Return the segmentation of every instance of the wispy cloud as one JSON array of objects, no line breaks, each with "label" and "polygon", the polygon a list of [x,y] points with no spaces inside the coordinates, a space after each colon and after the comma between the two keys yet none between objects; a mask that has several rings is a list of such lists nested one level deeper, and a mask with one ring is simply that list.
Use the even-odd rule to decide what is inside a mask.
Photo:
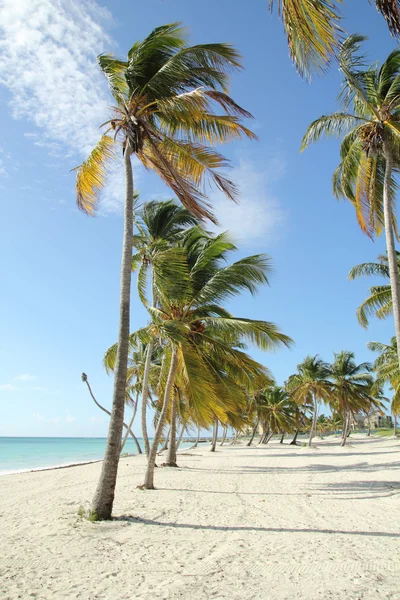
[{"label": "wispy cloud", "polygon": [[99,416],[91,416],[93,417],[89,417],[88,420],[89,423],[94,424],[103,423],[104,421],[105,420],[101,417]]},{"label": "wispy cloud", "polygon": [[[95,57],[103,51],[112,51],[115,44],[105,30],[104,23],[112,18],[110,12],[92,0],[0,0],[0,82],[8,88],[12,97],[10,105],[13,118],[23,118],[37,126],[37,130],[25,132],[25,136],[38,146],[46,147],[51,156],[71,156],[68,167],[74,167],[89,153],[100,137],[99,125],[107,119],[108,107],[112,103],[105,80],[98,67]],[[100,214],[121,213],[124,195],[123,169],[117,166],[116,171],[112,173],[102,195]],[[0,159],[0,175],[7,173]],[[139,175],[135,168],[135,179]]]},{"label": "wispy cloud", "polygon": [[56,424],[60,423],[61,419],[58,417],[45,417],[42,415],[38,413],[34,413],[32,416],[33,418],[39,422],[43,422],[51,424]]},{"label": "wispy cloud", "polygon": [[28,133],[38,145],[48,144],[53,151],[86,153],[99,137],[98,127],[106,115],[109,102],[105,81],[96,65],[96,55],[111,47],[112,43],[103,27],[104,20],[111,17],[110,13],[95,2],[90,0],[0,0],[0,82],[8,88],[12,97],[10,105],[14,118],[24,118],[33,123],[39,128],[38,132]]},{"label": "wispy cloud", "polygon": [[35,375],[24,373],[26,374],[21,374],[13,378],[16,380],[23,381],[31,381],[35,379],[36,377]]},{"label": "wispy cloud", "polygon": [[271,190],[271,185],[283,177],[285,170],[285,163],[280,158],[267,161],[240,160],[239,164],[232,172],[231,176],[240,189],[240,204],[235,204],[225,198],[221,192],[214,192],[209,195],[219,222],[218,231],[228,230],[232,235],[234,241],[246,246],[261,247],[280,237],[285,220],[285,212],[279,200]]},{"label": "wispy cloud", "polygon": [[76,417],[73,416],[68,412],[66,419],[66,422],[69,423],[74,423],[72,422],[76,421]]},{"label": "wispy cloud", "polygon": [[18,391],[18,388],[15,386],[11,384],[0,384],[0,391]]},{"label": "wispy cloud", "polygon": [[0,391],[15,392],[39,392],[46,393],[48,392],[47,388],[46,388],[39,386],[15,386],[14,384],[8,383],[6,384],[0,384]]}]

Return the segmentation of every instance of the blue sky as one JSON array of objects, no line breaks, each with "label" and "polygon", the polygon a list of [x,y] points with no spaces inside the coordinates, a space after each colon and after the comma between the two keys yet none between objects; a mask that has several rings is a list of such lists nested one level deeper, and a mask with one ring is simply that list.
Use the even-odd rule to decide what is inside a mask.
[{"label": "blue sky", "polygon": [[[0,188],[2,211],[0,242],[0,309],[2,316],[0,355],[0,435],[102,436],[107,433],[107,421],[91,401],[79,375],[85,371],[100,402],[109,407],[113,383],[102,368],[102,354],[117,338],[121,236],[121,168],[116,168],[107,185],[99,215],[93,220],[75,209],[73,169],[99,137],[98,125],[107,118],[107,106],[112,102],[95,62],[96,55],[105,51],[124,56],[131,45],[161,23],[184,21],[192,43],[221,41],[235,44],[243,54],[245,70],[234,76],[230,94],[256,117],[253,126],[261,141],[233,143],[226,151],[234,166],[232,177],[239,183],[243,197],[239,207],[227,203],[215,192],[211,197],[223,228],[231,231],[240,249],[237,256],[265,252],[272,256],[275,271],[269,288],[263,289],[255,299],[245,294],[229,306],[235,314],[273,321],[296,342],[295,348],[271,354],[253,353],[282,382],[306,355],[318,353],[326,360],[331,360],[335,350],[352,349],[359,361],[374,359],[365,344],[370,340],[388,341],[394,329],[391,322],[373,322],[367,332],[358,325],[355,313],[372,280],[347,281],[347,272],[357,263],[372,260],[384,249],[384,239],[372,243],[358,228],[352,207],[331,197],[331,175],[338,162],[338,142],[329,139],[299,154],[299,143],[308,123],[320,115],[335,110],[340,79],[335,66],[324,78],[316,78],[311,85],[299,79],[289,59],[285,38],[276,14],[269,17],[265,0],[253,0],[250,11],[241,0],[203,0],[199,2],[164,0],[98,2],[83,0],[0,0]],[[344,24],[349,32],[365,33],[370,38],[366,47],[372,61],[382,60],[394,45],[383,20],[366,0],[346,1]],[[135,179],[143,200],[171,195],[154,176],[135,165]],[[142,325],[147,317],[134,292],[132,296],[132,330]]]}]

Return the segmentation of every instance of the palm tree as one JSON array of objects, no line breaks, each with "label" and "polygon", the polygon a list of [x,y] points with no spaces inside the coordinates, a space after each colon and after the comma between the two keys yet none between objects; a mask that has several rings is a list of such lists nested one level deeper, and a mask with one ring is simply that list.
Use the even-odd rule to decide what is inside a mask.
[{"label": "palm tree", "polygon": [[391,409],[394,419],[394,433],[396,436],[397,430],[396,424],[397,418],[400,414],[400,370],[397,358],[398,355],[396,338],[392,337],[390,344],[385,344],[378,342],[371,342],[367,345],[369,349],[379,354],[374,363],[374,369],[376,373],[378,384],[382,385],[389,383],[393,391],[393,396],[391,405]]},{"label": "palm tree", "polygon": [[[153,272],[159,295],[159,307],[148,307],[152,322],[131,336],[132,343],[155,336],[163,341],[164,349],[158,393],[160,399],[158,421],[149,456],[144,485],[147,489],[154,489],[154,466],[160,438],[169,413],[175,382],[181,389],[193,421],[200,427],[207,427],[216,421],[229,422],[229,414],[244,412],[247,401],[247,394],[257,386],[267,385],[271,379],[267,369],[249,357],[242,349],[242,344],[247,341],[267,351],[281,344],[289,346],[292,341],[272,323],[235,317],[222,307],[223,302],[244,290],[255,293],[259,285],[268,281],[269,259],[263,255],[246,257],[232,264],[223,265],[228,252],[235,249],[225,233],[212,238],[198,228],[193,228],[181,249],[181,263],[176,262],[169,278],[160,276],[164,271],[160,264],[154,266]],[[179,254],[176,248],[176,260]]]},{"label": "palm tree", "polygon": [[118,147],[123,149],[126,186],[124,212],[124,232],[121,283],[120,320],[112,409],[106,449],[100,478],[92,504],[92,516],[98,519],[111,519],[118,465],[124,408],[124,400],[129,340],[131,261],[133,234],[133,211],[134,191],[131,158],[134,154],[146,169],[153,169],[171,189],[186,208],[198,218],[213,217],[201,187],[207,180],[211,181],[229,197],[234,198],[236,191],[234,184],[216,169],[227,165],[224,157],[210,148],[209,144],[226,142],[242,136],[255,137],[241,122],[241,118],[250,116],[226,94],[228,71],[241,67],[239,55],[232,46],[225,44],[206,44],[189,47],[186,42],[179,24],[175,23],[155,28],[148,37],[132,46],[125,61],[108,54],[98,56],[99,66],[107,78],[115,103],[110,120],[103,124],[108,128],[85,162],[77,169],[77,205],[88,214],[94,214],[105,178],[107,164],[113,158]]},{"label": "palm tree", "polygon": [[287,391],[281,387],[277,386],[270,386],[262,392],[261,396],[264,430],[269,432],[265,442],[267,443],[272,436],[277,433],[284,433],[293,430],[294,421],[293,404]]},{"label": "palm tree", "polygon": [[342,161],[334,175],[333,184],[335,194],[349,199],[355,207],[358,221],[363,231],[372,237],[385,229],[387,253],[391,287],[396,336],[400,349],[400,280],[395,246],[396,224],[394,213],[395,192],[396,186],[393,177],[394,168],[400,164],[400,49],[394,50],[379,69],[375,66],[368,69],[363,68],[363,59],[356,54],[364,38],[360,36],[350,36],[343,45],[340,55],[340,65],[344,80],[341,95],[343,111],[327,116],[322,116],[311,124],[303,139],[302,150],[323,135],[339,135],[346,132],[341,145],[341,157]]},{"label": "palm tree", "polygon": [[301,406],[312,407],[313,418],[310,430],[308,445],[311,446],[312,440],[315,434],[319,406],[320,402],[327,402],[331,399],[332,385],[328,378],[330,373],[328,364],[323,361],[316,356],[307,356],[302,363],[297,366],[297,373],[290,376],[286,385],[288,391],[292,399]]},{"label": "palm tree", "polygon": [[[309,77],[313,71],[324,71],[338,50],[343,31],[340,26],[340,20],[339,9],[341,0],[283,0],[269,0],[270,12],[277,3],[287,39],[291,57],[300,75]],[[386,20],[391,34],[397,38],[400,34],[400,5],[398,0],[375,0],[376,8]]]},{"label": "palm tree", "polygon": [[[134,236],[134,245],[137,251],[132,258],[132,267],[135,271],[138,267],[138,288],[139,296],[145,306],[149,304],[146,294],[150,278],[151,297],[150,305],[154,307],[157,303],[157,293],[151,275],[151,267],[157,259],[165,260],[165,251],[169,254],[174,243],[185,228],[196,225],[197,220],[189,211],[177,205],[173,200],[167,201],[153,201],[146,203],[138,213],[135,222],[139,233]],[[147,456],[149,454],[150,448],[147,430],[147,406],[149,394],[149,375],[154,345],[154,340],[150,340],[147,349],[147,356],[143,381],[141,421],[143,440]]]},{"label": "palm tree", "polygon": [[366,362],[356,365],[354,352],[342,351],[334,354],[334,361],[330,367],[330,371],[329,375],[333,384],[333,393],[331,401],[331,405],[335,412],[342,416],[344,424],[342,439],[342,446],[344,446],[350,429],[350,425],[354,414],[362,411],[363,407],[372,400],[371,389],[374,382],[371,375],[372,365]]},{"label": "palm tree", "polygon": [[[370,294],[367,299],[363,302],[357,310],[357,316],[360,323],[363,327],[367,328],[369,324],[368,318],[371,314],[379,319],[384,319],[393,313],[392,296],[390,282],[388,285],[372,286],[370,289]],[[390,278],[387,255],[378,255],[379,263],[362,263],[352,268],[347,278],[352,280],[361,276],[381,276],[389,280]],[[398,268],[400,268],[400,253],[396,251]]]}]

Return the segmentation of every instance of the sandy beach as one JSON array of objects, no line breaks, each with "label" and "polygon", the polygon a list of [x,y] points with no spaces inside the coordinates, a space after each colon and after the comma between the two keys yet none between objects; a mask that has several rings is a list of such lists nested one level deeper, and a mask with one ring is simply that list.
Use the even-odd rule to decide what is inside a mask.
[{"label": "sandy beach", "polygon": [[374,600],[400,597],[400,459],[399,440],[357,436],[343,450],[335,439],[321,441],[313,448],[274,444],[249,448],[242,445],[218,447],[217,453],[210,453],[208,446],[180,453],[180,469],[156,469],[156,491],[141,491],[135,487],[142,481],[145,460],[141,457],[124,458],[121,462],[113,521],[92,524],[77,515],[80,505],[88,507],[101,468],[99,463],[65,469],[11,475],[0,478],[1,524],[0,554],[1,570],[0,596],[6,600],[25,599],[165,599],[203,600],[214,598],[249,600],[319,599]]}]

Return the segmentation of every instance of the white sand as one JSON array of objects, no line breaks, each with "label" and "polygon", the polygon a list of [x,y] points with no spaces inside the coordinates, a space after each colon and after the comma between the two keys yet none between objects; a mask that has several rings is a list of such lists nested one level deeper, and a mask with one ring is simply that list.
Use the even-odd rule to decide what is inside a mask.
[{"label": "white sand", "polygon": [[88,506],[101,466],[96,464],[51,471],[12,475],[0,478],[1,526],[0,553],[0,598],[7,600],[38,598],[43,599],[121,600],[166,598],[170,599],[205,600],[220,598],[236,600],[331,599],[400,599],[400,441],[391,439],[374,438],[370,440],[358,438],[342,449],[333,441],[322,442],[314,449],[275,444],[261,447],[227,446],[213,454],[206,446],[179,458],[181,469],[156,469],[157,491],[139,491],[135,486],[142,481],[145,460],[137,457],[122,459],[114,513],[118,520],[93,524],[79,518],[76,513],[80,505]]}]

